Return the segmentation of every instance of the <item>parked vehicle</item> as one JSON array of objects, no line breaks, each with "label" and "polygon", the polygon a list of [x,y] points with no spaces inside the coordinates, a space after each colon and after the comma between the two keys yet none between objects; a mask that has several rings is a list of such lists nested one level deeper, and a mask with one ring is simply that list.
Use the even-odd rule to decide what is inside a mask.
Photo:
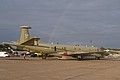
[{"label": "parked vehicle", "polygon": [[0,57],[10,57],[9,53],[5,52],[0,52]]}]

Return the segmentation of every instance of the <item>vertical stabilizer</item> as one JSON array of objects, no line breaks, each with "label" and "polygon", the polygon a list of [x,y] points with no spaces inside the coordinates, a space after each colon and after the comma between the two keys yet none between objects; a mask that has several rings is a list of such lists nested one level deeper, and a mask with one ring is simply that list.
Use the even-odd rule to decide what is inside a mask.
[{"label": "vertical stabilizer", "polygon": [[29,30],[27,30],[32,28],[28,26],[21,26],[21,32],[20,36],[19,43],[22,43],[30,39],[30,37]]}]

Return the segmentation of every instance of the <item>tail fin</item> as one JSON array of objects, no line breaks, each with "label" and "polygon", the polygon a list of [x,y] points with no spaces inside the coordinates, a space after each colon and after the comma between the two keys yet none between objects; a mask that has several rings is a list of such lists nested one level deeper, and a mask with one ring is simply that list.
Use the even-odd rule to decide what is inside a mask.
[{"label": "tail fin", "polygon": [[21,46],[17,46],[17,49],[22,50],[23,48],[24,47],[20,47],[23,45],[27,45],[32,46],[32,45],[36,46],[40,44],[44,44],[45,43],[41,41],[40,38],[37,38],[30,35],[29,30],[30,28],[31,30],[31,27],[25,26],[21,26],[21,32],[20,37],[18,41],[13,43],[5,43],[3,44],[14,45],[16,44],[21,45]]},{"label": "tail fin", "polygon": [[23,43],[31,38],[30,33],[29,35],[29,30],[27,29],[31,29],[31,27],[25,26],[21,26],[22,29],[21,30],[20,39],[19,37],[18,43],[21,43],[19,44]]},{"label": "tail fin", "polygon": [[32,28],[28,26],[21,26],[21,32],[20,37],[18,41],[19,44],[24,45],[38,45],[40,43],[45,43],[41,41],[40,38],[37,38],[30,35],[29,30],[30,29]]}]

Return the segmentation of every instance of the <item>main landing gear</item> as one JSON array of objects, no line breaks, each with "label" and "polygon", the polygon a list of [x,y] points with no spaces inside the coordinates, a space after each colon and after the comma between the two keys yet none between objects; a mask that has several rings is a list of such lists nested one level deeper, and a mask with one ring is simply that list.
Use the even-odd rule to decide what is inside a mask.
[{"label": "main landing gear", "polygon": [[79,60],[83,60],[83,56],[77,56],[78,61]]},{"label": "main landing gear", "polygon": [[42,59],[46,59],[48,55],[49,54],[43,54],[42,57]]},{"label": "main landing gear", "polygon": [[95,58],[96,60],[100,60],[100,57],[95,56]]}]

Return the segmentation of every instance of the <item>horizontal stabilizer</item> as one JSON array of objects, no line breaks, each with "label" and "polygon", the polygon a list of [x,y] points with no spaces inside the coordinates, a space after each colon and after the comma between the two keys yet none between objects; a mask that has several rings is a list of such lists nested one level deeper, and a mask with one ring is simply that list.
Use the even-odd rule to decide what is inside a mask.
[{"label": "horizontal stabilizer", "polygon": [[39,42],[40,38],[32,38],[20,44],[23,45],[38,45],[38,40]]}]

